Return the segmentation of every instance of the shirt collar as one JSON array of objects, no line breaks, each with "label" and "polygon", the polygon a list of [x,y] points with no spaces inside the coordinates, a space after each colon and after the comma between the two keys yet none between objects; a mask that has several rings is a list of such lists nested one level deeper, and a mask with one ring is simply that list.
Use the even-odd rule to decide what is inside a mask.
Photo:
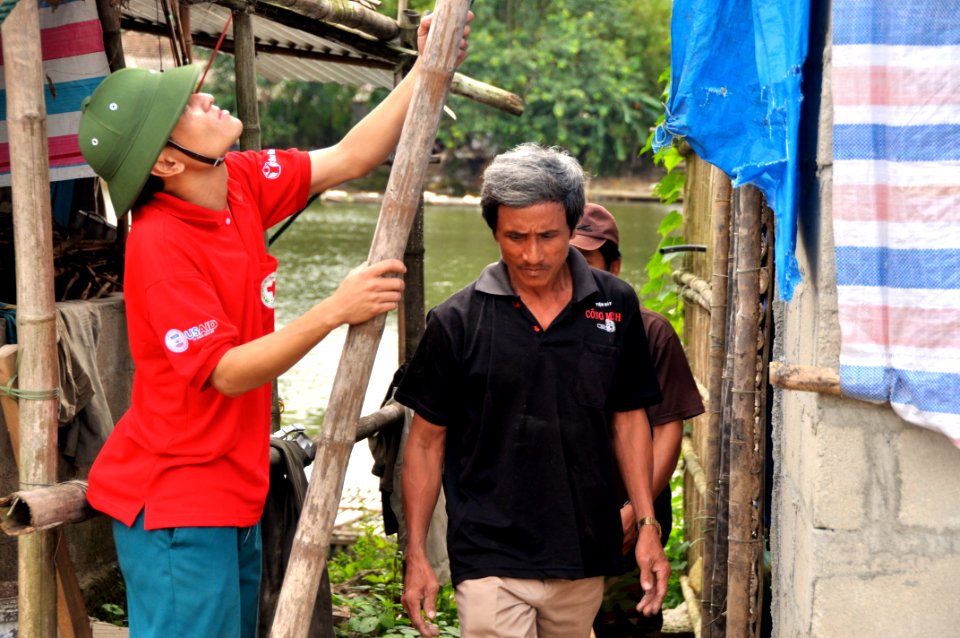
[{"label": "shirt collar", "polygon": [[[591,272],[591,268],[576,248],[570,247],[568,253],[567,262],[573,279],[573,301],[578,302],[595,293],[599,290]],[[476,282],[476,290],[483,293],[494,295],[516,297],[517,295],[512,288],[506,266],[502,260],[487,266],[481,273]]]},{"label": "shirt collar", "polygon": [[155,194],[154,201],[168,214],[184,221],[196,223],[221,225],[230,214],[229,209],[217,210],[207,208],[193,204],[168,193],[162,191]]}]

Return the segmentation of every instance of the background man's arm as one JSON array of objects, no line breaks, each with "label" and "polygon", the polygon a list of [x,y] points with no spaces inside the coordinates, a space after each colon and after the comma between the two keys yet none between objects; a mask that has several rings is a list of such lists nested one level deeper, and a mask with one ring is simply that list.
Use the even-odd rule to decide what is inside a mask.
[{"label": "background man's arm", "polygon": [[[652,495],[654,499],[667,487],[676,468],[680,452],[683,428],[683,420],[676,420],[653,426],[653,464]],[[631,503],[627,502],[621,509],[622,528],[624,536],[622,549],[624,554],[633,549],[637,539],[637,532],[634,522],[637,518]]]},{"label": "background man's arm", "polygon": [[677,465],[680,453],[683,430],[683,420],[675,420],[653,426],[653,468],[652,493],[654,498],[667,488]]},{"label": "background man's arm", "polygon": [[439,591],[439,583],[426,555],[426,540],[429,523],[439,495],[446,428],[432,424],[415,413],[404,451],[404,463],[402,473],[402,495],[408,533],[408,546],[405,559],[403,605],[414,627],[425,637],[439,635],[439,629],[425,619],[422,612],[426,612],[427,618],[434,619],[436,614],[436,598]]},{"label": "background man's arm", "polygon": [[[626,412],[615,412],[613,419],[613,436],[614,450],[624,483],[634,510],[635,522],[647,516],[654,517],[652,485],[653,465],[652,442],[645,410],[639,409]],[[657,530],[653,525],[644,525],[640,529],[635,552],[641,575],[641,585],[644,595],[636,607],[643,615],[652,615],[659,611],[666,593],[670,567],[663,552]]]}]

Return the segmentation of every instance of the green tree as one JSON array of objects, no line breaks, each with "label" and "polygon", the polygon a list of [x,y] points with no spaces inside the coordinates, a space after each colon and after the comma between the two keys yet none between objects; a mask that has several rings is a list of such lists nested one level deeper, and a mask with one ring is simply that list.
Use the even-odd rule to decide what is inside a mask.
[{"label": "green tree", "polygon": [[669,60],[669,0],[499,0],[477,3],[469,58],[461,71],[522,96],[526,112],[519,118],[467,100],[451,98],[458,120],[444,119],[439,138],[448,147],[471,145],[492,154],[523,141],[561,145],[577,156],[590,172],[599,175],[621,174],[637,160],[639,151],[661,108],[657,78]]}]

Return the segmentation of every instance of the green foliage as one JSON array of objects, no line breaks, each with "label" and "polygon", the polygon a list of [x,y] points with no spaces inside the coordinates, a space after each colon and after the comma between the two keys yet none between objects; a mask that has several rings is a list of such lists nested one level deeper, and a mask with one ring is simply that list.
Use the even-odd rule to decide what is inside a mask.
[{"label": "green foliage", "polygon": [[[339,553],[331,557],[328,566],[334,605],[347,607],[350,612],[350,620],[335,629],[338,638],[353,638],[361,636],[381,636],[385,638],[399,638],[403,636],[417,636],[418,632],[412,628],[400,601],[403,587],[402,557],[393,537],[384,537],[381,527],[368,520],[363,524],[360,535],[349,551]],[[437,600],[437,616],[434,622],[440,629],[440,636],[460,637],[455,599],[452,586],[448,584],[442,588]]]},{"label": "green foliage", "polygon": [[671,574],[667,594],[664,600],[663,607],[668,609],[677,607],[684,601],[679,577],[687,572],[687,552],[690,546],[689,542],[685,540],[683,478],[682,471],[678,468],[671,478],[672,509],[673,525],[665,550],[666,555],[671,565]]},{"label": "green foliage", "polygon": [[112,603],[104,603],[100,607],[101,614],[96,616],[112,624],[125,628],[128,624],[126,609],[120,605]]},{"label": "green foliage", "polygon": [[[682,335],[683,315],[683,306],[672,278],[672,273],[675,268],[673,262],[681,253],[662,254],[659,249],[683,243],[683,239],[678,232],[682,229],[683,219],[681,209],[673,209],[662,221],[657,232],[661,239],[656,250],[646,265],[648,280],[640,292],[645,306],[664,315],[669,320],[678,333]],[[656,152],[653,157],[655,163],[663,166],[667,171],[666,175],[656,184],[653,190],[663,204],[670,205],[676,204],[682,195],[686,177],[684,173],[677,169],[682,163],[683,159],[676,147],[671,145]],[[644,152],[651,150],[653,134],[651,132],[643,149]],[[658,125],[664,120],[661,114]]]},{"label": "green foliage", "polygon": [[527,140],[564,147],[581,160],[586,169],[596,175],[620,175],[637,161],[640,144],[661,108],[657,85],[658,72],[668,61],[669,0],[564,0],[542,1],[501,0],[476,3],[469,57],[461,69],[466,74],[518,94],[525,102],[524,116],[518,117],[455,96],[449,101],[459,119],[443,118],[439,138],[448,147],[470,146],[489,156]]}]

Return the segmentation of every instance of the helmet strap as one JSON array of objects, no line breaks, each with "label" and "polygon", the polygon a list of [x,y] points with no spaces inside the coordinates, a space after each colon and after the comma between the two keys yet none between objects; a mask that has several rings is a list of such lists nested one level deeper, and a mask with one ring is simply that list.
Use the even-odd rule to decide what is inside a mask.
[{"label": "helmet strap", "polygon": [[168,139],[166,144],[178,150],[189,157],[200,162],[207,164],[214,167],[224,164],[225,156],[221,156],[217,158],[209,157],[186,148],[171,139]]}]

